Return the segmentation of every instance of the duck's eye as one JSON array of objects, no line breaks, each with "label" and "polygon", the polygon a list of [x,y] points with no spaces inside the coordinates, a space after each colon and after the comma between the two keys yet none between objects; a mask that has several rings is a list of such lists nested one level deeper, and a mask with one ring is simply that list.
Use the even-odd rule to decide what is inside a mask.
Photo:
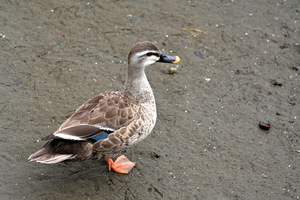
[{"label": "duck's eye", "polygon": [[146,54],[146,56],[150,56],[149,57],[153,55],[153,54],[155,54],[150,52]]},{"label": "duck's eye", "polygon": [[150,56],[149,57],[154,55],[155,56],[159,57],[159,54],[157,53],[150,52],[146,54],[146,56]]}]

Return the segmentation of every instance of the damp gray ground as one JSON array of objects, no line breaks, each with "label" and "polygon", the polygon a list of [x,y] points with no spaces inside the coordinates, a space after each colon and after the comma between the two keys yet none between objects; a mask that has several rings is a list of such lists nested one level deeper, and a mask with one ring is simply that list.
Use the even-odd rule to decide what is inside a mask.
[{"label": "damp gray ground", "polygon": [[[128,1],[29,1],[5,0],[0,3],[0,98],[0,199],[300,199],[300,151],[299,140],[300,134],[299,81],[300,59],[299,28],[300,2],[296,0],[271,0],[249,1],[226,0],[210,1]],[[146,40],[155,42],[163,52],[181,56],[181,62],[175,66],[175,74],[169,74],[170,65],[157,64],[148,68],[147,74],[157,100],[158,120],[152,134],[144,141],[126,152],[127,156],[138,164],[128,176],[109,172],[103,161],[46,165],[28,162],[27,157],[43,145],[40,138],[53,132],[79,106],[89,98],[103,91],[118,90],[125,82],[127,54],[133,43]],[[271,121],[271,130],[266,132],[258,128],[258,121]]]}]

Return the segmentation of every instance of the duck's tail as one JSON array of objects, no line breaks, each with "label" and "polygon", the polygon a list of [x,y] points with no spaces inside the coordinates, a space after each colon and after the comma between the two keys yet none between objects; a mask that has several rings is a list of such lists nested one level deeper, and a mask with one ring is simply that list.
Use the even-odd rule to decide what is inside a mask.
[{"label": "duck's tail", "polygon": [[68,154],[52,154],[48,152],[46,148],[42,148],[42,149],[38,151],[33,154],[28,158],[30,161],[34,161],[45,164],[53,164],[61,162],[67,160],[73,159],[75,156],[76,155]]},{"label": "duck's tail", "polygon": [[36,152],[31,155],[28,159],[31,161],[35,161],[41,163],[48,164],[52,164],[61,162],[69,160],[85,160],[91,158],[92,154],[92,148],[88,147],[92,145],[91,144],[85,141],[73,141],[61,139],[53,139],[45,144],[43,148]]}]

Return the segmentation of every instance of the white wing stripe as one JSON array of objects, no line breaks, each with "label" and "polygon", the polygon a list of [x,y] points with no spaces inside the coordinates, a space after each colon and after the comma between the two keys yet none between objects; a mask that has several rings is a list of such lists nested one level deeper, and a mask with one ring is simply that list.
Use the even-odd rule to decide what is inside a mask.
[{"label": "white wing stripe", "polygon": [[60,138],[68,140],[86,140],[81,138],[80,137],[67,134],[61,133],[54,133],[54,135]]}]

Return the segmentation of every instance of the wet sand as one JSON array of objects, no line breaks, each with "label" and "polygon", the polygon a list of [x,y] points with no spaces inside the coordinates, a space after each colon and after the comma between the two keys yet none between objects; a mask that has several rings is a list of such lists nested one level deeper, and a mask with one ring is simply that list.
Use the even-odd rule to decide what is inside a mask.
[{"label": "wet sand", "polygon": [[[243,1],[231,0],[209,1],[128,1],[57,1],[47,2],[6,0],[0,4],[0,49],[0,113],[0,161],[1,165],[0,180],[0,199],[283,199],[300,199],[300,168],[299,153],[300,121],[299,94],[300,46],[299,20],[300,2],[296,0],[264,1]],[[144,40],[154,41],[163,52],[181,56],[181,62],[175,66],[175,74],[169,74],[170,65],[157,64],[148,68],[146,72],[156,98],[158,113],[157,123],[151,135],[141,143],[126,152],[127,156],[138,164],[128,176],[109,172],[103,161],[92,161],[46,165],[28,162],[27,157],[44,145],[40,138],[53,132],[79,106],[89,98],[101,92],[119,90],[125,82],[127,66],[127,53],[133,44]],[[270,122],[272,128],[268,131],[261,130],[258,126],[259,121]]]}]

